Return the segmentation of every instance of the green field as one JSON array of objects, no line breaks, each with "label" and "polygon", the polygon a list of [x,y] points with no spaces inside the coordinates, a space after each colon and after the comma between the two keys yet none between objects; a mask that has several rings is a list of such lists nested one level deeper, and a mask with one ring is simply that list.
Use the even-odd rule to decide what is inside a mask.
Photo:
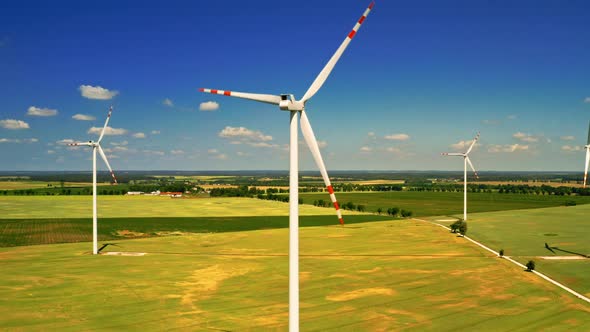
[{"label": "green field", "polygon": [[[61,188],[61,182],[55,181],[44,181],[20,180],[18,181],[0,181],[0,190],[9,190],[32,189],[37,189],[44,188],[42,189],[53,188]],[[64,182],[63,185],[65,187],[83,187],[92,186],[92,182]],[[100,183],[97,185],[108,185],[108,183]]]},{"label": "green field", "polygon": [[[336,197],[341,205],[347,202],[365,205],[368,211],[375,212],[379,207],[385,211],[392,206],[412,211],[414,216],[425,216],[459,214],[463,212],[463,193],[447,192],[432,192],[402,191],[400,192],[370,192],[336,193]],[[514,194],[486,193],[468,193],[468,213],[479,212],[539,208],[564,205],[565,201],[573,201],[579,204],[590,204],[590,196],[553,196]],[[325,193],[300,193],[299,197],[303,199],[304,204],[310,204],[319,199],[327,200]]]},{"label": "green field", "polygon": [[[50,330],[75,331],[94,329],[118,330],[141,329],[147,331],[170,330],[286,330],[288,321],[288,230],[279,229],[217,234],[204,234],[123,241],[107,250],[147,253],[138,257],[124,256],[86,255],[88,243],[29,246],[0,249],[3,272],[0,284],[0,329],[26,331]],[[305,331],[389,331],[393,330],[444,331],[470,330],[494,331],[507,329],[565,331],[590,329],[590,307],[538,278],[503,260],[493,257],[459,237],[451,236],[440,228],[423,222],[401,221],[362,223],[346,228],[335,226],[301,228],[301,329]]]},{"label": "green field", "polygon": [[[572,207],[562,207],[513,211],[505,211],[470,214],[468,218],[468,236],[480,242],[497,251],[503,248],[506,254],[525,265],[530,259],[534,260],[538,270],[590,297],[590,259],[568,260],[554,260],[539,258],[547,256],[577,256],[581,258],[590,255],[589,227],[590,221],[590,204]],[[553,251],[545,248],[546,242]],[[445,218],[429,218],[435,221]],[[448,226],[451,222],[440,222]]]}]

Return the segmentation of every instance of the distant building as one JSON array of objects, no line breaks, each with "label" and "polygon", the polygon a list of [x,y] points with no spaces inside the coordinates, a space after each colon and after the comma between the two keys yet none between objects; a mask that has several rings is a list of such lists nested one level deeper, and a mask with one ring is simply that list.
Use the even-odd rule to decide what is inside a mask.
[{"label": "distant building", "polygon": [[160,192],[159,196],[167,196],[173,198],[178,198],[182,197],[183,193],[181,192]]},{"label": "distant building", "polygon": [[145,192],[137,191],[130,191],[125,194],[127,195],[143,195],[144,193]]}]

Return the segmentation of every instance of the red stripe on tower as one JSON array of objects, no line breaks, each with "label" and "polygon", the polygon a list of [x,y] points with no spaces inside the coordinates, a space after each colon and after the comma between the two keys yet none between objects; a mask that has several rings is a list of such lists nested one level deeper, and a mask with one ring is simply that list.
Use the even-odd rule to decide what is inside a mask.
[{"label": "red stripe on tower", "polygon": [[212,88],[211,93],[216,94],[218,93],[218,90],[213,89]]},{"label": "red stripe on tower", "polygon": [[349,33],[348,38],[352,39],[356,33],[356,32],[357,31],[353,30]]},{"label": "red stripe on tower", "polygon": [[363,16],[359,19],[358,24],[362,24],[366,17],[364,16]]},{"label": "red stripe on tower", "polygon": [[227,96],[231,96],[231,91],[224,91],[224,95]]},{"label": "red stripe on tower", "polygon": [[329,186],[327,186],[327,191],[328,189],[329,194],[333,194],[334,192],[334,191],[331,185]]}]

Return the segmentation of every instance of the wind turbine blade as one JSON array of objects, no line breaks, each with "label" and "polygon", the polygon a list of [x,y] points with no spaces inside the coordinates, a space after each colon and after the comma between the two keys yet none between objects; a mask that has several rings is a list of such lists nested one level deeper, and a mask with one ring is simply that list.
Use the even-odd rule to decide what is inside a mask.
[{"label": "wind turbine blade", "polygon": [[476,178],[480,178],[479,177],[476,170],[475,169],[469,158],[470,157],[465,156],[467,157],[465,157],[468,163],[473,171]]},{"label": "wind turbine blade", "polygon": [[202,92],[222,95],[234,97],[246,99],[277,105],[279,105],[281,98],[280,96],[265,94],[246,93],[240,92],[231,91],[200,88],[199,91]]},{"label": "wind turbine blade", "polygon": [[465,154],[469,154],[472,149],[479,138],[480,134],[479,131],[476,136],[470,146]]},{"label": "wind turbine blade", "polygon": [[590,162],[590,147],[587,147],[586,150],[585,168],[584,173],[584,179],[583,186],[585,189],[587,182],[587,178],[588,170]]},{"label": "wind turbine blade", "polygon": [[109,111],[102,131],[97,142],[98,144],[102,140],[112,113],[113,108],[112,105],[109,109]]},{"label": "wind turbine blade", "polygon": [[312,97],[319,90],[326,80],[335,66],[339,59],[362,24],[370,12],[374,5],[374,2],[371,3],[348,35],[316,78],[307,91],[301,100],[304,103]]},{"label": "wind turbine blade", "polygon": [[464,154],[462,153],[452,153],[445,152],[441,153],[441,155],[446,156],[464,156]]},{"label": "wind turbine blade", "polygon": [[75,142],[67,144],[69,146],[92,146],[92,143],[88,142]]},{"label": "wind turbine blade", "polygon": [[305,109],[301,113],[301,129],[305,140],[308,146],[319,169],[328,191],[332,202],[336,210],[337,214],[340,224],[344,224],[342,216],[339,205],[337,201],[324,163],[321,155],[317,141],[309,121],[306,115]]},{"label": "wind turbine blade", "polygon": [[98,145],[98,151],[101,156],[103,159],[107,167],[110,172],[112,178],[115,184],[117,184],[117,181],[112,169],[107,159],[105,154],[100,145]]},{"label": "wind turbine blade", "polygon": [[590,123],[589,121],[589,125],[588,136],[587,145],[590,145]]}]

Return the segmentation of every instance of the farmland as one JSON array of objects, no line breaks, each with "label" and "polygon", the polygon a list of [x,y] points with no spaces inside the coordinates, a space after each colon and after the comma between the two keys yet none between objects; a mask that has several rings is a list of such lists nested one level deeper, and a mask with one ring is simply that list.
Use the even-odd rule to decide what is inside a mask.
[{"label": "farmland", "polygon": [[[0,249],[4,275],[0,283],[0,329],[34,330],[45,329],[69,331],[89,329],[133,329],[139,326],[148,331],[165,329],[204,330],[285,330],[287,325],[287,229],[275,229],[217,234],[202,234],[123,241],[106,249],[111,251],[142,252],[145,256],[86,256],[88,243],[31,246]],[[357,330],[497,330],[509,326],[516,329],[533,331],[549,327],[555,331],[590,329],[590,307],[503,260],[498,259],[433,225],[410,221],[385,221],[359,224],[352,227],[326,226],[301,228],[301,328],[306,331]]]},{"label": "farmland", "polygon": [[[588,239],[588,226],[590,211],[590,205],[563,207],[523,210],[519,211],[503,211],[473,214],[469,214],[469,236],[497,251],[504,248],[505,254],[524,264],[531,259],[536,262],[537,268],[557,280],[583,293],[590,295],[590,259],[574,260],[554,260],[538,258],[546,256],[574,256],[581,257],[590,255],[590,243]],[[435,221],[442,218],[428,218]],[[447,225],[451,222],[438,222]],[[546,242],[550,249],[545,247]]]},{"label": "farmland", "polygon": [[[453,192],[421,192],[404,191],[400,192],[374,192],[352,193],[336,193],[338,201],[342,204],[349,202],[366,205],[367,211],[374,212],[380,207],[385,211],[391,207],[397,207],[413,211],[413,216],[425,216],[459,214],[463,212],[463,193]],[[590,196],[565,196],[543,195],[504,194],[496,193],[468,193],[468,209],[470,213],[480,212],[510,210],[550,207],[564,205],[566,201],[572,201],[578,204],[590,204]],[[325,193],[301,193],[299,196],[305,204],[311,204],[315,201],[321,199],[326,200]]]}]

